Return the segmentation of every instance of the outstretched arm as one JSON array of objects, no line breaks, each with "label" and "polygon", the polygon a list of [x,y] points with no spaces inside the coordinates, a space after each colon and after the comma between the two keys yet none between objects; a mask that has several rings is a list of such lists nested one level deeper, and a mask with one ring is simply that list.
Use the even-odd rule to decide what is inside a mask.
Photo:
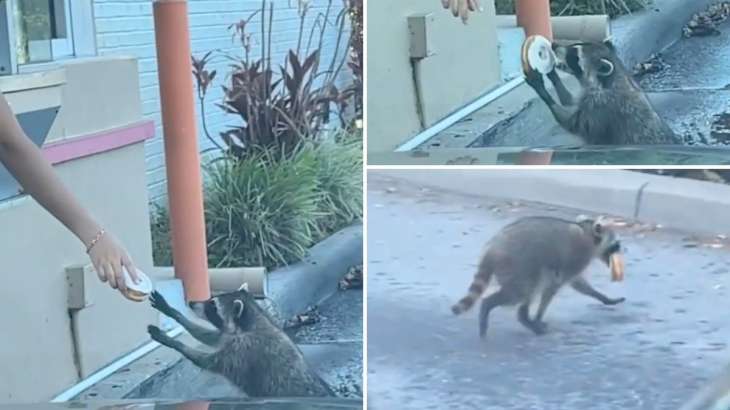
[{"label": "outstretched arm", "polygon": [[568,124],[571,118],[578,109],[574,106],[563,106],[556,103],[545,87],[543,77],[539,72],[533,71],[526,74],[526,81],[535,91],[538,95],[547,105],[556,119],[561,124]]},{"label": "outstretched arm", "polygon": [[86,210],[80,205],[66,188],[49,163],[43,156],[41,151],[24,133],[4,96],[0,92],[0,161],[20,183],[24,190],[58,220],[74,233],[85,246],[100,279],[109,282],[111,286],[125,292],[126,288],[123,279],[122,266],[126,267],[133,279],[138,278],[132,261],[126,251],[109,232],[105,232]]},{"label": "outstretched arm", "polygon": [[209,346],[213,346],[219,341],[221,334],[219,331],[206,328],[195,323],[188,318],[179,311],[171,306],[159,292],[155,291],[150,296],[150,300],[152,307],[174,320],[184,327],[195,339]]}]

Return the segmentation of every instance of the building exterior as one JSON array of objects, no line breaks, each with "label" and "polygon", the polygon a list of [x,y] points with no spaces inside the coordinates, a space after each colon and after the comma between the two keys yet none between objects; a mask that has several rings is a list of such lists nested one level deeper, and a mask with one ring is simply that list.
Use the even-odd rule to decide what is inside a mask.
[{"label": "building exterior", "polygon": [[[152,259],[149,217],[149,201],[164,201],[166,190],[152,6],[151,0],[0,0],[0,87],[29,136],[40,146],[69,188],[92,213],[125,244],[138,267],[157,280],[170,279],[170,270],[155,270]],[[0,165],[0,273],[5,281],[0,290],[1,306],[9,313],[0,318],[0,326],[5,330],[0,341],[0,402],[45,401],[122,355],[147,342],[146,326],[159,320],[149,305],[130,303],[96,279],[82,245],[64,227],[19,190],[17,184]],[[201,56],[212,49],[231,54],[241,52],[227,28],[261,7],[261,0],[190,0],[189,5],[191,39],[194,55]],[[298,40],[299,16],[296,5],[286,0],[274,0],[273,59],[277,63]],[[214,136],[235,118],[225,117],[215,104],[221,99],[220,81],[211,87],[206,109],[208,126]],[[342,0],[313,0],[307,25],[311,28],[315,16],[330,5],[335,15],[342,7]],[[323,41],[323,54],[334,53],[338,33],[332,29]],[[208,68],[218,70],[223,81],[229,61],[219,55]],[[71,300],[71,285],[84,287],[86,301]],[[211,145],[202,135],[199,143],[201,151]],[[253,19],[250,30],[260,31],[259,19]]]}]

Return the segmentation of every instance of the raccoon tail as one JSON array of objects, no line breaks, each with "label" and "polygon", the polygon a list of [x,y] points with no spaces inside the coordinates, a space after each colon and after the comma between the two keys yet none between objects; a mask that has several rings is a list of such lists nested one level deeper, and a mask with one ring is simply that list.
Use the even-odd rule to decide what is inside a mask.
[{"label": "raccoon tail", "polygon": [[470,309],[475,304],[486,289],[492,276],[493,269],[486,257],[481,262],[478,270],[469,288],[466,296],[462,298],[459,302],[452,306],[451,311],[456,315],[460,314]]}]

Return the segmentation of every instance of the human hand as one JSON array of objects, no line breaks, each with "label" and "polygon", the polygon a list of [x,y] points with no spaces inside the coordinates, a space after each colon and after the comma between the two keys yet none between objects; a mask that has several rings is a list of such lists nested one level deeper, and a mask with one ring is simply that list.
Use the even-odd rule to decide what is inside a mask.
[{"label": "human hand", "polygon": [[126,293],[127,289],[124,278],[123,267],[128,273],[135,284],[140,282],[136,269],[132,261],[127,252],[111,233],[102,231],[96,242],[91,245],[88,254],[100,280],[103,282],[108,282],[113,289],[119,289],[120,292]]},{"label": "human hand", "polygon": [[482,10],[479,3],[479,0],[441,0],[442,6],[446,9],[450,9],[454,17],[461,17],[462,21],[466,24],[470,12],[480,11]]}]

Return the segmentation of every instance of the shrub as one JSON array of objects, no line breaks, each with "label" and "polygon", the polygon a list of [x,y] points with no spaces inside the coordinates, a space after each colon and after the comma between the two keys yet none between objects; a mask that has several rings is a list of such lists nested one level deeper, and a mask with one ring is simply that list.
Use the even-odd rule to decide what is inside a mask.
[{"label": "shrub", "polygon": [[[209,265],[216,267],[243,266],[263,266],[273,268],[300,260],[311,246],[325,237],[361,219],[362,215],[362,141],[356,137],[340,135],[336,140],[315,144],[310,143],[300,147],[287,157],[272,158],[271,151],[258,151],[242,159],[223,157],[211,163],[206,169],[205,209]],[[167,208],[155,206],[151,219],[152,225],[153,249],[155,265],[168,266],[172,264],[170,245],[170,231]]]},{"label": "shrub", "polygon": [[311,149],[300,149],[294,154],[284,158],[271,158],[273,154],[267,151],[251,152],[245,158],[237,159],[226,157],[212,163],[208,168],[209,181],[206,190],[205,207],[209,262],[211,266],[279,266],[302,258],[313,241],[316,233],[316,222],[319,216],[318,204],[323,194],[317,189],[317,160]]},{"label": "shrub", "polygon": [[[649,0],[551,0],[551,13],[556,16],[561,15],[582,15],[607,14],[612,17],[626,14],[646,8],[649,4]],[[515,0],[495,0],[497,14],[514,14],[514,9]]]},{"label": "shrub", "polygon": [[152,243],[153,259],[155,266],[172,266],[172,256],[170,231],[169,216],[167,208],[156,204],[152,204],[152,210],[150,218],[151,225]]},{"label": "shrub", "polygon": [[362,141],[348,135],[337,139],[342,142],[325,142],[313,149],[318,162],[317,173],[318,188],[322,194],[318,206],[321,216],[317,220],[318,234],[318,239],[327,235],[362,218],[363,200],[362,174],[363,170],[362,149]]}]

